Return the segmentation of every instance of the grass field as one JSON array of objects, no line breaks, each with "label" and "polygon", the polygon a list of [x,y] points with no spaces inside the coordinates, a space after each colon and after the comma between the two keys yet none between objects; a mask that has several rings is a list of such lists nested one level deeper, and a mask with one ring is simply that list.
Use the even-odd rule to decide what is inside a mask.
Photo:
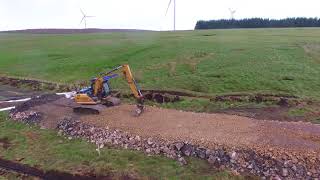
[{"label": "grass field", "polygon": [[[294,29],[250,29],[162,32],[122,32],[87,34],[32,34],[0,33],[0,76],[4,75],[44,80],[63,83],[78,83],[91,78],[118,65],[126,63],[130,64],[136,79],[143,89],[176,90],[211,95],[237,93],[258,93],[289,94],[305,98],[310,98],[320,101],[320,28],[296,28]],[[15,160],[20,159],[22,163],[48,170],[52,169],[74,173],[79,170],[95,173],[101,175],[111,175],[117,178],[128,175],[140,178],[160,178],[181,179],[202,177],[212,179],[242,179],[225,172],[217,172],[204,161],[193,159],[187,159],[191,163],[186,166],[181,166],[175,161],[159,156],[149,157],[140,152],[110,148],[103,149],[100,157],[95,150],[95,146],[80,140],[70,140],[57,136],[55,132],[28,126],[8,121],[5,114],[0,114],[0,139],[8,138],[11,146],[7,149],[0,146],[0,157],[9,160]],[[222,109],[226,107],[239,107],[248,105],[244,103],[224,102],[212,102],[208,99],[196,99],[192,98],[175,103],[162,105],[162,107],[204,112],[210,112],[214,109]],[[303,116],[315,110],[305,107],[298,107],[287,112],[291,116]],[[127,85],[118,78],[112,85],[118,89],[127,89]],[[320,119],[310,119],[317,123]],[[262,103],[258,106],[268,106]]]},{"label": "grass field", "polygon": [[140,152],[110,148],[103,148],[100,157],[95,150],[96,146],[81,140],[68,140],[62,137],[57,136],[55,131],[42,130],[37,127],[32,127],[7,120],[6,114],[0,113],[0,140],[8,139],[9,143],[9,147],[4,148],[0,141],[0,157],[8,160],[17,161],[18,158],[22,164],[25,164],[46,170],[56,170],[71,173],[94,173],[98,175],[112,176],[113,178],[126,177],[124,176],[134,177],[140,179],[149,177],[163,179],[161,178],[180,179],[190,178],[192,179],[201,177],[204,179],[243,179],[242,177],[234,176],[227,172],[217,172],[204,161],[195,159],[188,159],[190,165],[184,166],[180,166],[178,162],[159,156],[149,157]]},{"label": "grass field", "polygon": [[[293,94],[298,96],[319,99],[320,79],[320,29],[257,29],[193,31],[171,32],[145,32],[86,34],[58,35],[0,34],[0,73],[6,75],[34,78],[58,82],[78,82],[82,80],[87,80],[102,72],[124,63],[129,63],[132,68],[136,78],[144,89],[159,89],[189,91],[207,94],[248,93],[264,92]],[[125,84],[116,79],[115,84],[116,88],[124,88]]]}]

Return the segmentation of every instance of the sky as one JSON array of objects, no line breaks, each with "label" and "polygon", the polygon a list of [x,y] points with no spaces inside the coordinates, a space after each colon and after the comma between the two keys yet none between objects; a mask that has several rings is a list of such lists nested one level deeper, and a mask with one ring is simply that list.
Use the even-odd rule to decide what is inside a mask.
[{"label": "sky", "polygon": [[[84,28],[84,24],[80,24],[82,16],[80,8],[89,16],[96,16],[87,19],[87,28],[121,29],[169,30],[173,29],[173,5],[172,3],[166,16],[166,10],[168,6],[169,0],[0,0],[0,31],[7,30],[23,29],[42,28]],[[187,30],[194,29],[195,25],[198,20],[206,20],[227,18],[231,18],[229,8],[236,10],[235,19],[257,17],[278,19],[289,17],[320,17],[320,0],[176,0],[176,28],[179,30]]]}]

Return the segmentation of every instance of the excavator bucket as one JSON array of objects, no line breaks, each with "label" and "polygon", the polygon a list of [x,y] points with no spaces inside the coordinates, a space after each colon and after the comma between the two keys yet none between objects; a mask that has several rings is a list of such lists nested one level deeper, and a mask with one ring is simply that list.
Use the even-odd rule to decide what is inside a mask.
[{"label": "excavator bucket", "polygon": [[141,115],[143,113],[144,109],[144,108],[143,104],[138,104],[137,103],[136,108],[133,113],[133,116],[137,117]]}]

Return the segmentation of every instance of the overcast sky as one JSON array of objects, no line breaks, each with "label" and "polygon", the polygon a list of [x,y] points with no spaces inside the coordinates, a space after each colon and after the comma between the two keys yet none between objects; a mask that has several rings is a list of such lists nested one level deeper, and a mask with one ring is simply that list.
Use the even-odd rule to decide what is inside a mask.
[{"label": "overcast sky", "polygon": [[[87,28],[114,28],[137,29],[160,30],[168,30],[173,28],[173,6],[171,6],[167,15],[165,15],[169,0],[0,0],[0,30],[26,29],[35,28],[83,28],[84,24],[80,25],[81,16],[80,7],[88,15],[96,16],[87,20]],[[320,0],[176,0],[177,6],[177,29],[184,30],[193,29],[197,20],[205,20],[226,18],[230,18],[229,8],[237,10],[235,17],[236,19],[241,18],[259,17],[268,18],[305,17],[320,17]]]}]

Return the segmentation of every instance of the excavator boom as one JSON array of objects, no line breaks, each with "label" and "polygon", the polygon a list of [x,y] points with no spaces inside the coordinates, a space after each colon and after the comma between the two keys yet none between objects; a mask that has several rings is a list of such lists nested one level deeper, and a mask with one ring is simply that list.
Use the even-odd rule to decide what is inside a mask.
[{"label": "excavator boom", "polygon": [[120,69],[121,69],[122,72],[131,90],[137,101],[136,107],[137,105],[137,107],[135,111],[135,116],[139,116],[143,111],[144,107],[144,98],[139,87],[134,79],[130,68],[129,65],[126,64],[124,65],[119,66],[112,70],[107,73],[108,75]]},{"label": "excavator boom", "polygon": [[128,64],[124,64],[124,65],[119,66],[106,73],[101,74],[102,76],[105,75],[109,75],[120,69],[121,69],[122,72],[132,92],[136,98],[143,98],[143,96],[139,87],[134,79],[129,65]]},{"label": "excavator boom", "polygon": [[136,98],[138,98],[138,99],[143,97],[143,96],[140,89],[137,84],[133,77],[133,76],[130,69],[129,65],[123,65],[122,71],[125,77],[125,78],[127,81],[131,90]]}]

